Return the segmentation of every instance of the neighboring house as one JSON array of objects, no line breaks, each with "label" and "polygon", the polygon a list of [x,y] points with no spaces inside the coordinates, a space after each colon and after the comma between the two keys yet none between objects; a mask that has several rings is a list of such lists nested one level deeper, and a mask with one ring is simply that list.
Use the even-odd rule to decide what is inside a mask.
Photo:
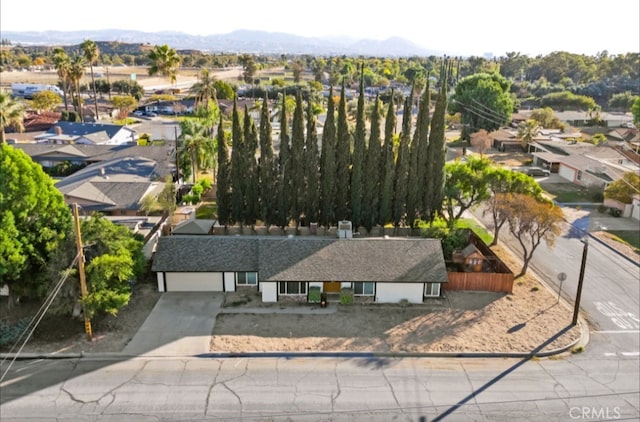
[{"label": "neighboring house", "polygon": [[324,293],[339,292],[341,288],[352,288],[356,298],[383,303],[396,303],[403,300],[413,303],[422,303],[425,298],[440,296],[442,286],[448,279],[440,240],[416,238],[372,238],[344,239],[297,236],[197,236],[175,235],[160,237],[151,269],[156,272],[159,291],[210,291],[229,292],[244,288],[251,288],[261,292],[263,302],[276,302],[282,300],[307,301],[310,287],[320,287]]},{"label": "neighboring house", "polygon": [[84,211],[95,211],[110,215],[139,215],[142,199],[147,194],[156,196],[163,190],[165,182],[162,175],[158,170],[158,163],[150,159],[135,156],[117,158],[90,165],[63,179],[56,184],[56,188],[62,192],[67,204],[78,203]]},{"label": "neighboring house", "polygon": [[606,145],[597,146],[584,142],[546,141],[539,141],[531,144],[534,165],[548,168],[570,182],[586,187],[606,188],[612,182],[621,178],[625,172],[640,172],[640,166],[626,155],[622,153],[617,149]]},{"label": "neighboring house", "polygon": [[72,145],[52,144],[18,143],[14,147],[22,150],[31,157],[33,161],[39,164],[44,168],[51,168],[66,162],[75,165],[87,165],[117,158],[130,157],[141,157],[157,161],[157,172],[164,177],[175,172],[175,157],[173,148],[164,146],[111,145],[88,145],[76,144]]},{"label": "neighboring house", "polygon": [[63,121],[59,121],[45,133],[35,137],[36,142],[40,143],[57,144],[77,144],[100,145],[121,145],[125,144],[136,143],[138,139],[137,132],[129,127],[111,124],[95,123],[79,123]]},{"label": "neighboring house", "polygon": [[[590,122],[589,113],[584,111],[554,111],[554,116],[560,120],[572,126],[580,127],[581,126],[588,126]],[[629,113],[617,113],[601,112],[599,116],[605,127],[621,127],[633,122],[633,116]]]}]

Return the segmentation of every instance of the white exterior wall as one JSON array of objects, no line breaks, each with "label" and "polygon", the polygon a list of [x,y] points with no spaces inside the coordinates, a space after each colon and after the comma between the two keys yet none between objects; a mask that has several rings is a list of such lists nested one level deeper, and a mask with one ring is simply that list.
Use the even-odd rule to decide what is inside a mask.
[{"label": "white exterior wall", "polygon": [[181,291],[185,292],[189,291],[198,292],[212,291],[223,292],[223,284],[222,273],[210,272],[190,272],[172,273],[166,272],[165,277],[167,291]]},{"label": "white exterior wall", "polygon": [[235,287],[235,273],[233,272],[224,272],[224,290],[227,292],[232,292],[236,290]]},{"label": "white exterior wall", "polygon": [[350,282],[341,282],[341,288],[352,288],[352,283]]},{"label": "white exterior wall", "polygon": [[319,287],[322,291],[323,286],[323,282],[309,282],[309,290],[312,287]]},{"label": "white exterior wall", "polygon": [[575,180],[576,176],[576,172],[574,169],[567,167],[563,165],[560,165],[558,174],[565,179],[573,183]]},{"label": "white exterior wall", "polygon": [[259,284],[262,286],[262,301],[266,303],[273,302],[277,302],[277,282],[263,282]]},{"label": "white exterior wall", "polygon": [[400,300],[405,299],[412,303],[423,303],[423,295],[424,283],[398,283],[394,282],[392,283],[376,282],[376,302],[381,303],[398,303]]},{"label": "white exterior wall", "polygon": [[157,275],[157,280],[158,290],[159,292],[163,292],[165,291],[164,286],[164,273],[160,272],[158,272]]}]

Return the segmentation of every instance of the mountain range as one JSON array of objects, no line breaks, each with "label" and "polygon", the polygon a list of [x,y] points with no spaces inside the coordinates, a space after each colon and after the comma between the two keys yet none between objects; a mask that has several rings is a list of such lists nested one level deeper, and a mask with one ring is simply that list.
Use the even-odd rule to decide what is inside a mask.
[{"label": "mountain range", "polygon": [[437,56],[445,55],[444,51],[426,49],[401,37],[392,37],[385,40],[363,39],[351,39],[344,37],[305,37],[286,33],[249,30],[239,30],[225,34],[219,34],[202,36],[170,31],[154,32],[146,32],[131,30],[112,29],[108,30],[23,32],[13,31],[3,31],[1,35],[2,40],[8,40],[13,45],[76,45],[87,39],[95,41],[113,41],[125,43],[140,43],[154,45],[168,45],[177,50],[197,50],[215,53],[289,54],[369,56],[384,57]]}]

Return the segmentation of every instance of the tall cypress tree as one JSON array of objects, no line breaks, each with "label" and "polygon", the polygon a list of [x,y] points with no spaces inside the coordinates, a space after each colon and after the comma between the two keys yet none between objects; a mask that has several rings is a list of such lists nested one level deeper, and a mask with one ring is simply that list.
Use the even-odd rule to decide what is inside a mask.
[{"label": "tall cypress tree", "polygon": [[394,226],[399,227],[406,214],[407,185],[410,159],[409,150],[409,146],[411,137],[412,117],[412,106],[413,88],[409,96],[405,99],[403,111],[402,128],[402,132],[400,136],[400,143],[396,163],[394,189],[393,216]]},{"label": "tall cypress tree", "polygon": [[231,181],[232,191],[231,224],[238,223],[242,226],[244,222],[245,206],[245,196],[244,187],[247,171],[244,150],[243,128],[237,108],[237,96],[234,100],[232,115],[232,140],[231,163]]},{"label": "tall cypress tree", "polygon": [[258,170],[258,174],[260,217],[264,222],[267,227],[275,223],[275,217],[274,213],[275,203],[275,183],[273,170],[275,161],[274,157],[272,137],[272,129],[270,119],[270,114],[267,95],[265,94],[261,110],[259,138],[260,146],[260,154]]},{"label": "tall cypress tree", "polygon": [[286,111],[286,94],[283,90],[280,114],[280,139],[278,163],[278,185],[277,199],[278,197],[277,213],[278,225],[283,228],[287,226],[290,220],[291,200],[290,201],[291,193],[290,175],[291,171],[291,155],[288,128],[288,119]]},{"label": "tall cypress tree", "polygon": [[428,157],[429,134],[430,128],[430,113],[431,95],[430,88],[429,73],[427,73],[427,78],[425,90],[422,95],[417,119],[416,130],[414,134],[414,139],[418,141],[418,146],[416,182],[419,186],[418,207],[420,217],[424,219],[428,215],[426,202],[425,200],[427,187]]},{"label": "tall cypress tree", "polygon": [[305,158],[305,163],[304,167],[305,177],[305,191],[304,214],[308,222],[317,222],[319,217],[319,163],[318,136],[316,126],[316,118],[314,114],[311,101],[308,101],[307,107],[306,141],[304,150]]},{"label": "tall cypress tree", "polygon": [[347,117],[346,102],[346,91],[344,79],[343,80],[341,93],[338,108],[338,114],[336,144],[336,203],[335,207],[337,220],[342,220],[349,219],[350,215],[350,173],[349,169],[350,165],[351,135],[349,128]]},{"label": "tall cypress tree", "polygon": [[354,148],[351,163],[351,217],[354,228],[356,228],[363,224],[362,212],[364,189],[363,182],[363,174],[365,162],[366,142],[366,130],[364,84],[364,79],[363,72],[364,66],[362,63],[361,67],[359,89],[359,94],[357,106],[356,126],[354,136]]},{"label": "tall cypress tree", "polygon": [[244,113],[244,125],[243,129],[244,145],[244,158],[247,171],[244,181],[243,191],[244,195],[245,205],[244,224],[254,227],[258,216],[258,180],[256,156],[256,152],[258,148],[258,133],[255,122],[249,113],[245,104]]},{"label": "tall cypress tree", "polygon": [[291,152],[291,210],[291,216],[294,220],[296,229],[298,228],[301,215],[303,211],[304,195],[304,147],[305,143],[304,128],[304,119],[303,102],[301,93],[299,90],[296,94],[296,105],[294,111],[292,123]]},{"label": "tall cypress tree", "polygon": [[382,185],[381,186],[381,199],[378,223],[383,226],[392,220],[393,214],[393,204],[395,172],[394,137],[396,122],[396,117],[394,107],[394,94],[392,90],[391,98],[388,107],[385,122],[385,132],[383,149],[382,154],[382,166],[383,173],[381,176]]},{"label": "tall cypress tree", "polygon": [[417,180],[418,164],[419,135],[417,132],[417,124],[409,146],[409,157],[407,181],[406,186],[407,190],[406,203],[406,221],[409,226],[413,227],[416,218],[420,195],[419,193],[420,185]]},{"label": "tall cypress tree", "polygon": [[445,119],[447,104],[447,86],[449,67],[448,62],[443,62],[440,80],[440,88],[435,107],[431,123],[431,129],[429,135],[428,158],[428,181],[426,195],[426,201],[429,220],[432,221],[441,212],[444,195],[444,169],[446,158]]},{"label": "tall cypress tree", "polygon": [[364,188],[362,206],[362,216],[363,224],[368,232],[377,223],[378,217],[378,209],[381,193],[381,175],[383,172],[381,168],[381,155],[380,110],[380,102],[377,96],[376,97],[371,118],[370,134],[366,151],[365,165],[363,173],[363,178]]},{"label": "tall cypress tree", "polygon": [[327,115],[322,136],[320,177],[321,209],[320,220],[323,226],[327,227],[335,221],[336,163],[336,136],[335,113],[335,108],[333,96],[333,87],[331,86],[329,94],[327,108]]},{"label": "tall cypress tree", "polygon": [[217,183],[216,197],[218,216],[218,222],[226,227],[229,223],[231,211],[231,180],[229,156],[229,149],[225,137],[223,126],[223,120],[222,113],[220,113],[219,122],[217,132],[217,156],[218,166],[216,179]]}]

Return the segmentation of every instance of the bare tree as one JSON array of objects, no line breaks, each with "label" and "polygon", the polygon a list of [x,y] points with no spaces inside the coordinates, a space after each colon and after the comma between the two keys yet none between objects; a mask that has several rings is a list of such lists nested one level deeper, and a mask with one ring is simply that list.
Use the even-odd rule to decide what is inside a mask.
[{"label": "bare tree", "polygon": [[474,149],[479,152],[482,157],[484,153],[492,146],[493,138],[485,129],[482,129],[470,135],[470,142]]}]

